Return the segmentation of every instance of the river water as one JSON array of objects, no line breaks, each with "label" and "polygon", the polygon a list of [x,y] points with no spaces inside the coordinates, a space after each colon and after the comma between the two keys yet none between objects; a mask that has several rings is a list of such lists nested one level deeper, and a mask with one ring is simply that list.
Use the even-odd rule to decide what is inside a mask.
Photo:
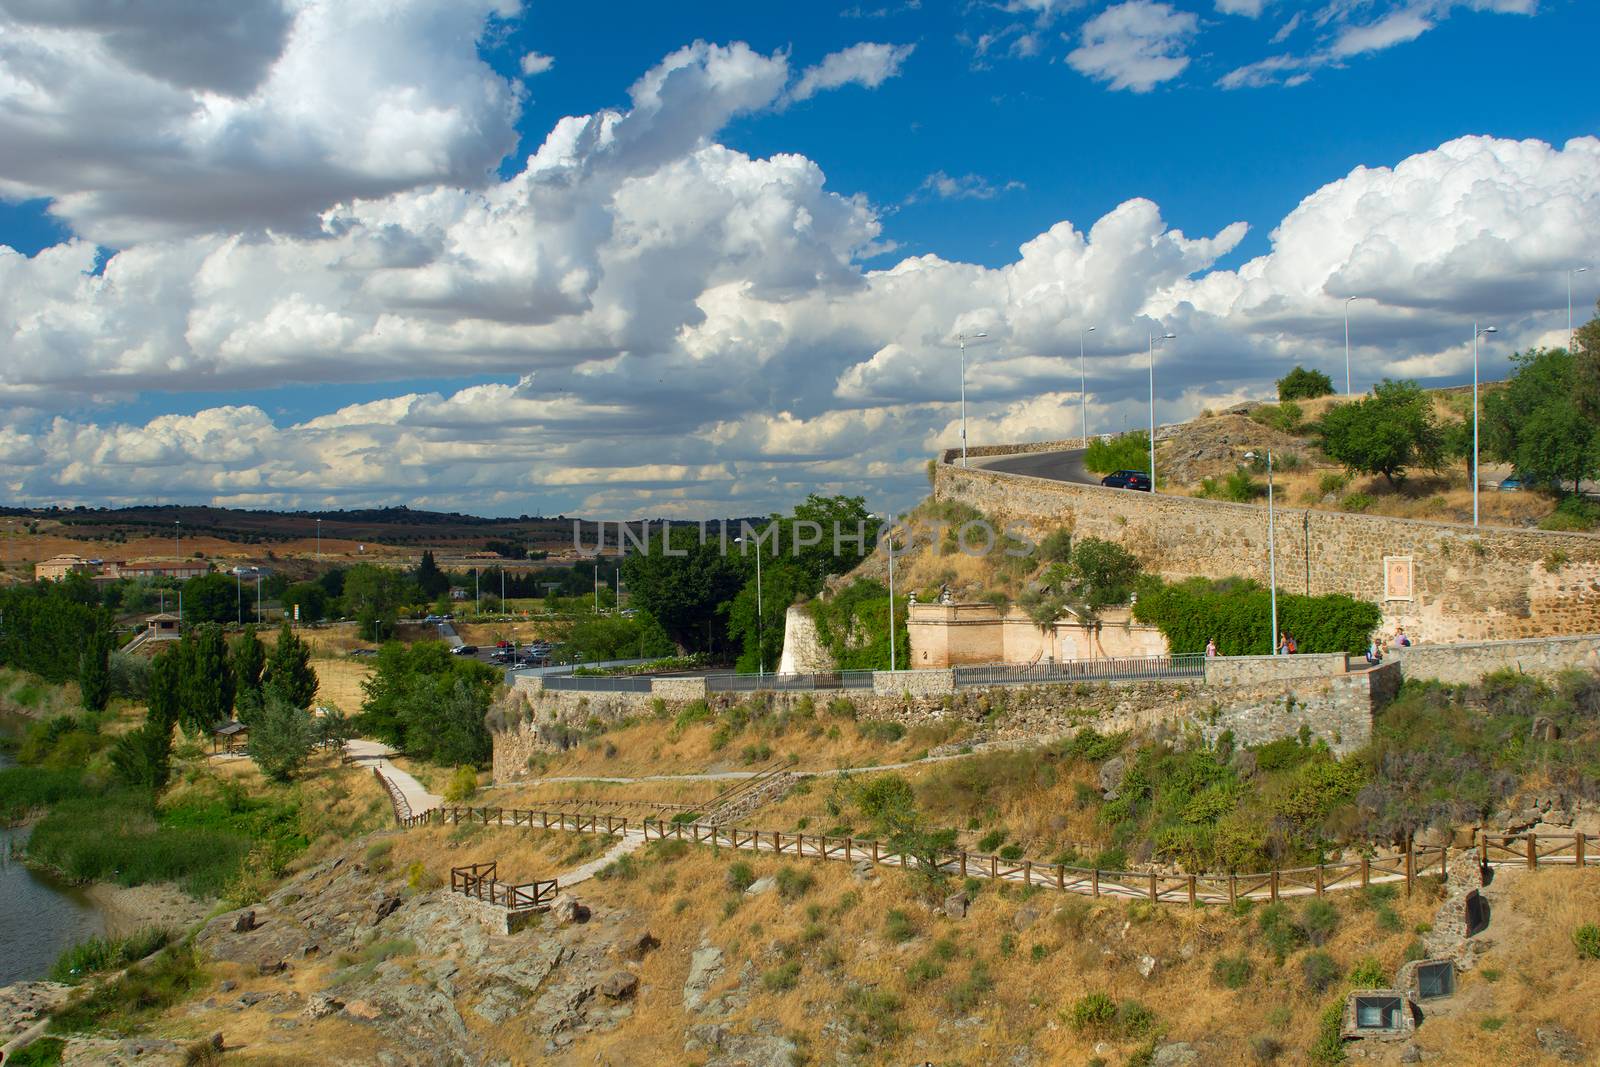
[{"label": "river water", "polygon": [[[80,891],[28,869],[18,856],[28,835],[27,827],[0,827],[0,986],[44,977],[61,952],[75,943],[104,932],[103,918]],[[10,766],[12,760],[0,751],[0,767]]]}]

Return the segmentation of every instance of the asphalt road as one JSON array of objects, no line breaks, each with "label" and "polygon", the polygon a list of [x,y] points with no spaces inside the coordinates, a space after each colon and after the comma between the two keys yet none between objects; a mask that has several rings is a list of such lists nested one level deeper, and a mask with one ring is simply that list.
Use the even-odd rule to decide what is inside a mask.
[{"label": "asphalt road", "polygon": [[1084,450],[1075,449],[1062,451],[1046,452],[974,460],[971,465],[993,470],[1081,484],[1100,485],[1101,476],[1087,471],[1083,464]]}]

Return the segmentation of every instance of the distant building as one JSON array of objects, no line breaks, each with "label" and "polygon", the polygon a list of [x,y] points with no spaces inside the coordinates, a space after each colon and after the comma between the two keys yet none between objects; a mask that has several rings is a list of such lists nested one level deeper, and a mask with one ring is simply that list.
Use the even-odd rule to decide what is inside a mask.
[{"label": "distant building", "polygon": [[99,572],[102,563],[97,560],[91,561],[76,555],[66,554],[56,556],[35,565],[35,577],[39,580],[60,580],[74,573],[94,574]]},{"label": "distant building", "polygon": [[259,565],[246,565],[242,564],[232,567],[230,573],[237,577],[252,577],[260,576],[264,577],[272,573],[272,568]]},{"label": "distant building", "polygon": [[148,634],[147,641],[178,640],[181,636],[181,628],[179,616],[170,613],[162,612],[147,617],[146,624]]},{"label": "distant building", "polygon": [[181,580],[200,576],[210,572],[210,565],[208,561],[196,559],[177,561],[146,561],[112,564],[116,577],[131,578],[169,578]]}]

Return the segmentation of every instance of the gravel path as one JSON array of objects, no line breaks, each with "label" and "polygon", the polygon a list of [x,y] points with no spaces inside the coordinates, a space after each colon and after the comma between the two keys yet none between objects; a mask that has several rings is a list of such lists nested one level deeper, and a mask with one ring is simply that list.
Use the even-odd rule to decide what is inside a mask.
[{"label": "gravel path", "polygon": [[412,814],[418,814],[444,805],[444,798],[428,791],[415,777],[393,765],[389,758],[397,754],[394,750],[381,742],[369,739],[351,739],[346,742],[345,751],[352,761],[375,768],[380,774],[394,784],[404,798]]}]

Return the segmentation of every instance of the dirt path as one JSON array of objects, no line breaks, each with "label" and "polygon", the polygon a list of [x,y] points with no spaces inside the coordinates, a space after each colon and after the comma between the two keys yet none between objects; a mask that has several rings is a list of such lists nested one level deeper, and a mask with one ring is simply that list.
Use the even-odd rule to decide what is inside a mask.
[{"label": "dirt path", "polygon": [[353,762],[372,767],[399,790],[412,814],[418,814],[444,805],[443,797],[430,792],[413,776],[393,765],[389,757],[396,755],[395,751],[383,743],[369,739],[351,739],[345,743],[345,751]]}]

